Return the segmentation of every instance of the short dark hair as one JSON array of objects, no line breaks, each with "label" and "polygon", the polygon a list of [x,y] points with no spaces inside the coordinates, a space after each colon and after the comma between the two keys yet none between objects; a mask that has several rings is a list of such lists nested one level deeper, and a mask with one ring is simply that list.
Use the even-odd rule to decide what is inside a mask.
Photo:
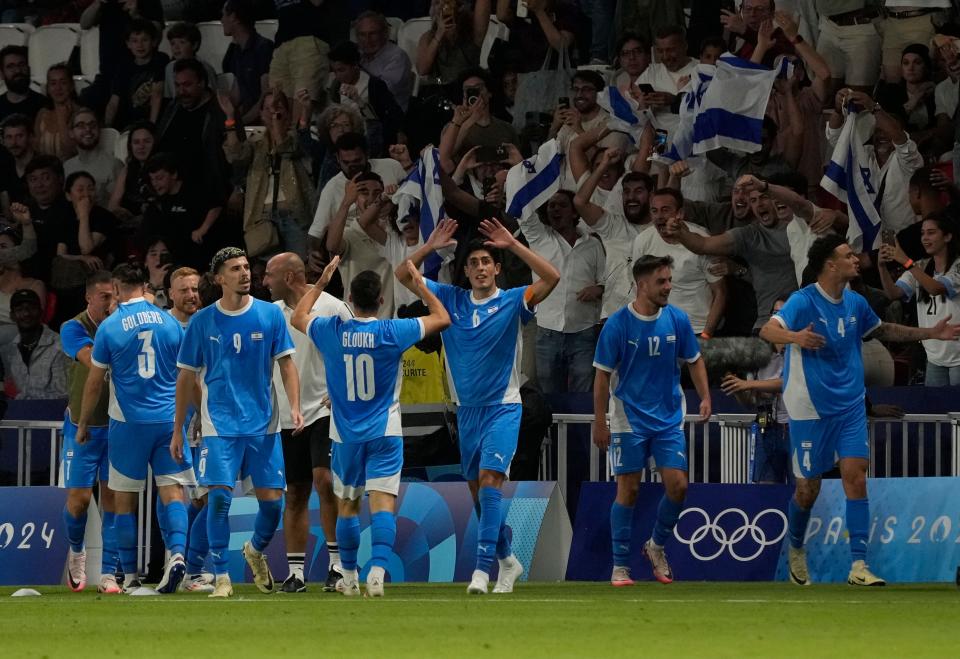
[{"label": "short dark hair", "polygon": [[205,86],[209,84],[207,73],[205,68],[196,58],[187,58],[189,59],[177,60],[174,64],[173,70],[175,74],[185,71],[192,71]]},{"label": "short dark hair", "polygon": [[674,36],[678,36],[682,39],[686,39],[686,32],[682,26],[678,25],[664,25],[657,30],[655,34],[655,39],[665,39]]},{"label": "short dark hair", "polygon": [[458,78],[457,85],[457,89],[462,89],[463,84],[470,78],[480,78],[488,91],[493,91],[493,82],[490,73],[485,69],[478,67],[472,67],[463,71]]},{"label": "short dark hair", "polygon": [[28,134],[33,134],[33,123],[29,117],[21,113],[15,113],[6,117],[0,124],[0,131],[10,128],[21,127],[25,129]]},{"label": "short dark hair", "polygon": [[638,258],[635,262],[632,269],[633,276],[635,281],[652,273],[660,268],[673,266],[673,258],[670,256],[656,256],[645,254]]},{"label": "short dark hair", "polygon": [[835,234],[828,234],[815,240],[808,250],[808,268],[815,279],[822,273],[827,261],[833,258],[835,250],[840,246],[847,243],[847,239],[843,236]]},{"label": "short dark hair", "polygon": [[336,152],[343,151],[350,151],[359,149],[366,153],[368,152],[368,144],[366,138],[363,134],[353,132],[349,132],[340,136],[335,142],[334,147]]},{"label": "short dark hair", "polygon": [[162,152],[152,155],[146,162],[142,170],[147,174],[151,174],[162,170],[174,175],[179,175],[180,169],[176,158],[172,153]]},{"label": "short dark hair", "polygon": [[113,280],[113,276],[111,272],[107,270],[98,270],[86,278],[85,287],[88,292],[97,286],[97,285],[107,283],[112,284]]},{"label": "short dark hair", "polygon": [[918,187],[921,194],[933,192],[936,190],[930,180],[930,175],[932,171],[932,167],[924,166],[917,170],[910,176],[909,187]]},{"label": "short dark hair", "polygon": [[702,56],[706,49],[711,47],[716,48],[722,51],[727,51],[727,44],[721,36],[712,36],[705,39],[701,42],[699,53]]},{"label": "short dark hair", "polygon": [[63,162],[58,158],[51,155],[38,155],[29,161],[25,168],[24,178],[35,172],[40,170],[47,169],[51,170],[58,178],[63,179],[64,175]]},{"label": "short dark hair", "polygon": [[468,261],[470,255],[478,251],[482,251],[488,253],[496,265],[502,263],[502,255],[500,249],[487,244],[485,240],[481,238],[475,238],[469,242],[465,254]]},{"label": "short dark hair", "polygon": [[8,45],[0,50],[0,68],[5,64],[5,59],[10,56],[20,56],[28,60],[28,49],[26,46],[12,45]]},{"label": "short dark hair", "polygon": [[68,175],[64,183],[64,190],[69,191],[73,186],[76,181],[82,178],[85,178],[89,180],[96,186],[97,182],[94,176],[88,171],[80,170],[82,171],[75,171]]},{"label": "short dark hair", "polygon": [[677,205],[678,210],[684,208],[684,199],[682,193],[678,189],[670,187],[663,187],[655,190],[650,194],[651,198],[655,196],[670,196],[673,198]]},{"label": "short dark hair", "polygon": [[639,172],[633,171],[634,172],[629,172],[622,177],[621,182],[621,186],[631,183],[639,182],[644,184],[648,192],[652,191],[656,188],[653,177],[643,172]]},{"label": "short dark hair", "polygon": [[331,62],[338,62],[349,65],[359,65],[361,57],[358,45],[350,41],[345,41],[337,44],[329,51],[328,58]]},{"label": "short dark hair", "polygon": [[199,48],[201,44],[202,36],[198,28],[194,23],[185,21],[173,23],[167,30],[166,37],[168,41],[175,39],[184,39],[190,42],[195,48]]},{"label": "short dark hair", "polygon": [[159,40],[160,34],[155,24],[150,20],[139,18],[141,19],[133,19],[128,25],[124,31],[123,36],[125,42],[128,38],[134,34],[147,34],[155,44]]},{"label": "short dark hair", "polygon": [[254,5],[250,0],[227,0],[223,7],[223,13],[227,13],[233,15],[239,23],[252,30],[255,28],[256,16]]},{"label": "short dark hair", "polygon": [[606,85],[603,77],[595,71],[589,70],[579,70],[571,77],[571,82],[579,80],[587,83],[593,86],[595,90],[599,92],[605,89]]},{"label": "short dark hair", "polygon": [[200,298],[200,306],[203,307],[209,306],[222,297],[222,287],[216,282],[214,273],[206,272],[200,276],[198,284],[198,294]]},{"label": "short dark hair", "polygon": [[112,278],[125,286],[135,286],[142,285],[149,279],[146,274],[144,269],[137,264],[127,263],[122,263],[114,268],[112,272]]},{"label": "short dark hair", "polygon": [[640,43],[649,55],[650,45],[646,38],[635,32],[628,31],[623,33],[617,42],[616,47],[616,53],[619,57],[620,52],[627,43],[633,41]]},{"label": "short dark hair", "polygon": [[370,182],[374,182],[378,183],[382,186],[384,185],[383,180],[379,175],[374,172],[370,171],[368,172],[363,172],[357,175],[355,179],[355,183]]},{"label": "short dark hair", "polygon": [[128,139],[127,142],[127,155],[128,159],[133,158],[132,147],[133,147],[131,138],[133,133],[139,130],[144,130],[150,133],[153,137],[155,141],[154,149],[156,146],[156,138],[157,136],[155,124],[147,120],[140,120],[130,124],[127,128]]},{"label": "short dark hair", "polygon": [[379,309],[382,284],[380,276],[376,272],[369,270],[365,270],[354,277],[350,284],[350,293],[354,308],[359,311],[370,312],[374,312]]}]

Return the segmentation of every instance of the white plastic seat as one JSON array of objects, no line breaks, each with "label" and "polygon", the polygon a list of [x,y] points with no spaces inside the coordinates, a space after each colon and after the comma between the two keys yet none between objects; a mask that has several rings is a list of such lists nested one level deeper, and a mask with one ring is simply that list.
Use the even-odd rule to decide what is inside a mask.
[{"label": "white plastic seat", "polygon": [[80,29],[78,24],[54,24],[38,28],[30,36],[28,44],[28,59],[31,71],[31,79],[41,84],[45,82],[47,69],[52,65],[69,61],[72,51],[78,44],[80,37]]},{"label": "white plastic seat", "polygon": [[84,79],[89,81],[93,81],[99,71],[99,27],[96,26],[88,30],[82,30],[80,36],[80,57],[81,73]]},{"label": "white plastic seat", "polygon": [[100,134],[100,146],[105,152],[112,153],[116,153],[117,144],[120,138],[120,134],[118,129],[106,127],[101,129]]},{"label": "white plastic seat", "polygon": [[124,131],[119,134],[114,145],[113,152],[116,158],[126,163],[128,155],[127,148],[129,138],[129,131]]},{"label": "white plastic seat", "polygon": [[200,59],[211,65],[216,73],[223,73],[222,66],[224,56],[232,39],[224,35],[221,21],[198,22],[197,27],[201,34],[201,44],[197,54]]},{"label": "white plastic seat", "polygon": [[416,62],[416,55],[418,43],[421,36],[430,30],[432,23],[432,19],[428,17],[409,19],[399,30],[397,42],[398,46],[406,52],[412,62]]},{"label": "white plastic seat", "polygon": [[273,41],[275,38],[278,28],[278,20],[274,19],[267,19],[261,20],[255,22],[256,31],[263,37]]},{"label": "white plastic seat", "polygon": [[480,66],[485,69],[489,68],[488,65],[489,57],[495,42],[498,39],[506,41],[509,39],[510,32],[509,28],[495,17],[491,15],[488,29],[481,47],[480,60]]},{"label": "white plastic seat", "polygon": [[26,23],[6,23],[0,25],[0,49],[9,45],[20,46],[27,46],[30,36],[35,30],[34,26]]}]

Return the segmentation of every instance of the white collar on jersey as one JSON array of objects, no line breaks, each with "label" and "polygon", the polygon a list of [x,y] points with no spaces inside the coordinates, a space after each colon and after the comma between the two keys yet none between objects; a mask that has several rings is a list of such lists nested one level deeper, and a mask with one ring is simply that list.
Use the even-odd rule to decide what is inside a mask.
[{"label": "white collar on jersey", "polygon": [[481,299],[476,298],[472,290],[471,292],[470,297],[471,302],[476,305],[484,304],[490,301],[499,297],[502,291],[497,287],[494,292],[489,296],[485,298]]},{"label": "white collar on jersey", "polygon": [[225,310],[221,305],[220,299],[215,302],[215,306],[217,310],[225,315],[232,316],[238,316],[243,314],[251,308],[254,300],[253,296],[249,296],[248,303],[241,308],[235,311]]},{"label": "white collar on jersey", "polygon": [[643,321],[652,321],[656,320],[661,316],[663,309],[662,307],[658,310],[656,314],[651,316],[644,315],[640,313],[636,310],[632,301],[627,305],[627,306],[632,314],[637,318]]},{"label": "white collar on jersey", "polygon": [[842,302],[842,294],[840,298],[835,298],[828,294],[821,286],[818,282],[814,284],[820,295],[830,302],[834,304],[838,304]]},{"label": "white collar on jersey", "polygon": [[355,316],[351,319],[360,322],[366,323],[370,323],[375,321],[379,319],[376,317],[359,317]]},{"label": "white collar on jersey", "polygon": [[138,297],[130,299],[124,302],[121,302],[120,305],[127,305],[136,303],[141,302],[146,302],[145,298],[141,296],[142,297]]}]

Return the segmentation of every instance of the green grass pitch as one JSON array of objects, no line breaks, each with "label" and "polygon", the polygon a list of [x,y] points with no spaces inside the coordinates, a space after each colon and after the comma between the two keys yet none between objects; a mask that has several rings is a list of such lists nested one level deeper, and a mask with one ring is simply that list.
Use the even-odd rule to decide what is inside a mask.
[{"label": "green grass pitch", "polygon": [[0,657],[218,657],[408,657],[805,657],[960,657],[960,592],[952,585],[900,585],[866,590],[837,584],[803,588],[781,583],[643,583],[619,590],[604,584],[567,582],[556,584],[520,584],[513,595],[467,596],[464,584],[388,584],[384,600],[347,599],[336,593],[323,593],[315,586],[309,593],[261,595],[251,586],[239,586],[230,601],[208,601],[205,595],[188,594],[152,597],[100,596],[93,587],[78,595],[55,587],[39,588],[42,598],[10,598],[13,588],[0,588]]}]

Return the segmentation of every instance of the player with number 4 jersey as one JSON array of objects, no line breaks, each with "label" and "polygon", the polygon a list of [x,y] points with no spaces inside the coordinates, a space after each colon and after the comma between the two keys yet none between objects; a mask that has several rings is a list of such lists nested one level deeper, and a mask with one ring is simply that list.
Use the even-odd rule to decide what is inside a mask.
[{"label": "player with number 4 jersey", "polygon": [[112,272],[120,302],[118,309],[102,323],[95,337],[78,430],[78,441],[85,441],[89,420],[101,392],[105,376],[109,375],[109,417],[108,443],[110,488],[115,492],[117,510],[115,520],[120,559],[125,576],[124,590],[130,592],[139,586],[137,575],[136,510],[140,491],[144,491],[149,466],[152,471],[166,512],[168,549],[171,555],[158,591],[164,593],[175,592],[186,571],[184,558],[188,519],[183,486],[196,484],[188,452],[181,460],[174,460],[169,450],[175,408],[174,401],[177,374],[176,361],[184,330],[173,317],[144,299],[145,274],[138,267],[123,263]]},{"label": "player with number 4 jersey", "polygon": [[[637,293],[634,301],[612,314],[601,331],[595,355],[594,412],[593,440],[599,448],[607,450],[617,484],[617,493],[610,514],[613,566],[611,582],[615,587],[633,585],[630,566],[634,509],[642,473],[652,456],[665,487],[651,538],[643,545],[643,552],[651,564],[654,577],[662,583],[672,583],[673,575],[666,558],[664,547],[682,512],[688,483],[687,445],[683,431],[684,395],[680,385],[680,363],[686,363],[701,401],[699,411],[701,422],[710,418],[711,406],[706,370],[695,334],[685,312],[667,304],[672,284],[672,257],[643,255],[634,263],[633,272]],[[608,402],[612,406],[609,427],[607,421]]]},{"label": "player with number 4 jersey", "polygon": [[396,535],[395,500],[398,492],[403,459],[403,440],[399,405],[403,353],[426,336],[446,328],[451,320],[440,302],[425,286],[418,270],[407,260],[408,288],[426,303],[429,314],[422,318],[377,320],[382,301],[380,276],[372,271],[360,272],[350,283],[350,299],[356,317],[345,320],[335,316],[322,317],[311,313],[314,304],[332,277],[339,263],[339,257],[333,257],[315,286],[307,292],[299,302],[291,320],[292,326],[307,335],[322,354],[332,409],[331,435],[334,443],[331,464],[339,507],[336,529],[343,573],[341,590],[347,597],[359,594],[357,555],[360,539],[359,512],[364,490],[370,494],[371,568],[368,572],[366,594],[372,597],[383,597],[386,570]]},{"label": "player with number 4 jersey", "polygon": [[843,237],[829,235],[815,240],[808,253],[808,269],[817,274],[817,282],[795,292],[762,329],[759,336],[772,343],[786,344],[783,400],[789,415],[792,463],[797,487],[788,509],[788,559],[790,580],[799,585],[811,584],[803,546],[812,507],[819,493],[822,474],[839,464],[846,500],[846,517],[852,563],[847,583],[860,586],[882,586],[886,582],[868,569],[866,559],[870,520],[866,481],[870,452],[866,420],[864,376],[861,348],[864,337],[873,336],[885,341],[915,341],[929,339],[955,342],[960,332],[960,325],[948,324],[946,317],[930,328],[916,328],[882,322],[862,296],[846,288],[849,282],[859,276],[859,259]]}]

